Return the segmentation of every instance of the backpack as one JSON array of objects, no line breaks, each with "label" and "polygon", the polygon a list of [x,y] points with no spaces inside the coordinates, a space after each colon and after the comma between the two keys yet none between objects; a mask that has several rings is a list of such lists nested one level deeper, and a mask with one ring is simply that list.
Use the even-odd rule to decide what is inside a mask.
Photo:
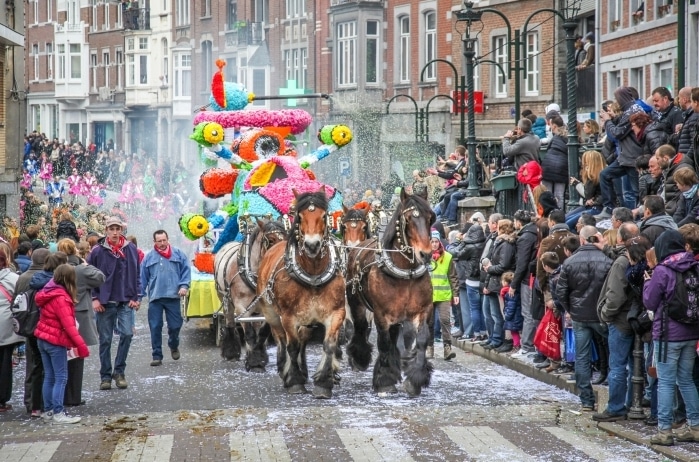
[{"label": "backpack", "polygon": [[674,272],[676,281],[675,288],[672,298],[666,302],[666,313],[669,318],[679,323],[693,325],[699,325],[699,268],[695,266],[685,272]]},{"label": "backpack", "polygon": [[13,329],[16,334],[25,337],[33,336],[39,320],[40,314],[40,310],[35,301],[36,290],[30,289],[17,295],[14,300],[11,306]]}]

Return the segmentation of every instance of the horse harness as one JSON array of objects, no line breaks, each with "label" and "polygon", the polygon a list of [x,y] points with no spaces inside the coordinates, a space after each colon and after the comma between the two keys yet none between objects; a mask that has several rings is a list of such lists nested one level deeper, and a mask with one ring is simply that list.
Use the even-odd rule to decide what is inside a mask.
[{"label": "horse harness", "polygon": [[415,264],[414,252],[411,246],[407,245],[407,237],[405,233],[405,228],[407,223],[405,218],[406,214],[411,213],[413,217],[419,217],[420,212],[413,206],[406,209],[400,214],[400,218],[396,222],[397,250],[388,250],[382,247],[380,242],[375,238],[372,240],[377,243],[377,247],[374,260],[362,267],[360,265],[359,258],[356,262],[356,273],[352,280],[347,283],[352,285],[352,294],[356,294],[367,308],[373,313],[374,309],[367,299],[362,286],[361,282],[364,277],[370,270],[372,266],[376,265],[385,274],[390,277],[395,279],[408,280],[417,279],[425,275],[429,270],[428,265],[421,263],[416,267],[412,267],[408,269],[398,268],[390,257],[389,252],[397,252],[411,263]]}]

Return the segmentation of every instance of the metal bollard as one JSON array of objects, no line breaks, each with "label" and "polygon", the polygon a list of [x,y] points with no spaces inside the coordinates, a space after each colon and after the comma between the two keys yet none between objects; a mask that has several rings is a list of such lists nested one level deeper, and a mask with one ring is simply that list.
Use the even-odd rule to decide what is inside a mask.
[{"label": "metal bollard", "polygon": [[639,335],[635,335],[634,341],[633,358],[633,373],[631,381],[632,383],[632,400],[631,407],[628,414],[628,418],[640,420],[646,417],[643,410],[642,405],[644,379],[643,372],[643,365],[644,357],[643,344]]}]

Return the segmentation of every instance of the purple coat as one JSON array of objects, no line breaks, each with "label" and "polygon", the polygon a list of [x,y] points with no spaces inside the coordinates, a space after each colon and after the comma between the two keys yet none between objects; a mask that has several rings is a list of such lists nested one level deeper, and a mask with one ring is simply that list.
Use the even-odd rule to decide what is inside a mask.
[{"label": "purple coat", "polygon": [[[643,302],[645,307],[654,313],[652,332],[653,340],[662,340],[662,324],[664,302],[672,298],[675,287],[676,278],[674,271],[683,272],[698,264],[691,253],[681,252],[669,256],[654,269],[651,280],[645,282],[643,292]],[[673,342],[693,340],[699,339],[699,326],[680,323],[668,318],[668,324],[667,340]]]},{"label": "purple coat", "polygon": [[99,242],[91,251],[87,258],[87,262],[103,272],[106,278],[104,283],[98,287],[92,289],[92,298],[97,299],[103,305],[109,302],[126,303],[130,301],[138,301],[142,294],[139,259],[136,246],[127,240],[121,249],[124,254],[125,258],[118,258],[114,255],[106,242],[106,238],[102,238]]}]

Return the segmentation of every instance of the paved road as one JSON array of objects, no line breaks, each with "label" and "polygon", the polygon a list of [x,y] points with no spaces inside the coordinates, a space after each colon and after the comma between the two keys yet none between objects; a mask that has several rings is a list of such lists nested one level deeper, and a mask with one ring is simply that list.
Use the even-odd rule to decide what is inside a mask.
[{"label": "paved road", "polygon": [[[0,461],[221,461],[236,460],[283,461],[287,460],[378,461],[482,460],[487,461],[659,461],[664,459],[648,448],[623,441],[598,430],[585,415],[578,415],[579,403],[577,397],[482,359],[459,351],[455,362],[434,361],[436,368],[431,387],[418,399],[409,399],[405,393],[379,397],[371,391],[371,373],[353,373],[343,364],[341,384],[332,400],[318,402],[309,395],[289,396],[283,391],[280,380],[272,370],[262,374],[246,373],[241,363],[223,361],[213,345],[213,335],[195,319],[186,324],[182,333],[182,360],[174,361],[167,357],[162,367],[150,367],[150,342],[143,311],[137,318],[137,330],[127,368],[128,390],[99,391],[98,362],[95,350],[86,364],[84,397],[88,404],[70,410],[84,417],[80,424],[70,426],[48,425],[29,418],[23,411],[21,394],[16,391],[12,401],[15,410],[0,416]],[[312,346],[308,364],[315,365],[319,358],[319,346]],[[18,385],[24,377],[20,366],[14,377]]]}]

